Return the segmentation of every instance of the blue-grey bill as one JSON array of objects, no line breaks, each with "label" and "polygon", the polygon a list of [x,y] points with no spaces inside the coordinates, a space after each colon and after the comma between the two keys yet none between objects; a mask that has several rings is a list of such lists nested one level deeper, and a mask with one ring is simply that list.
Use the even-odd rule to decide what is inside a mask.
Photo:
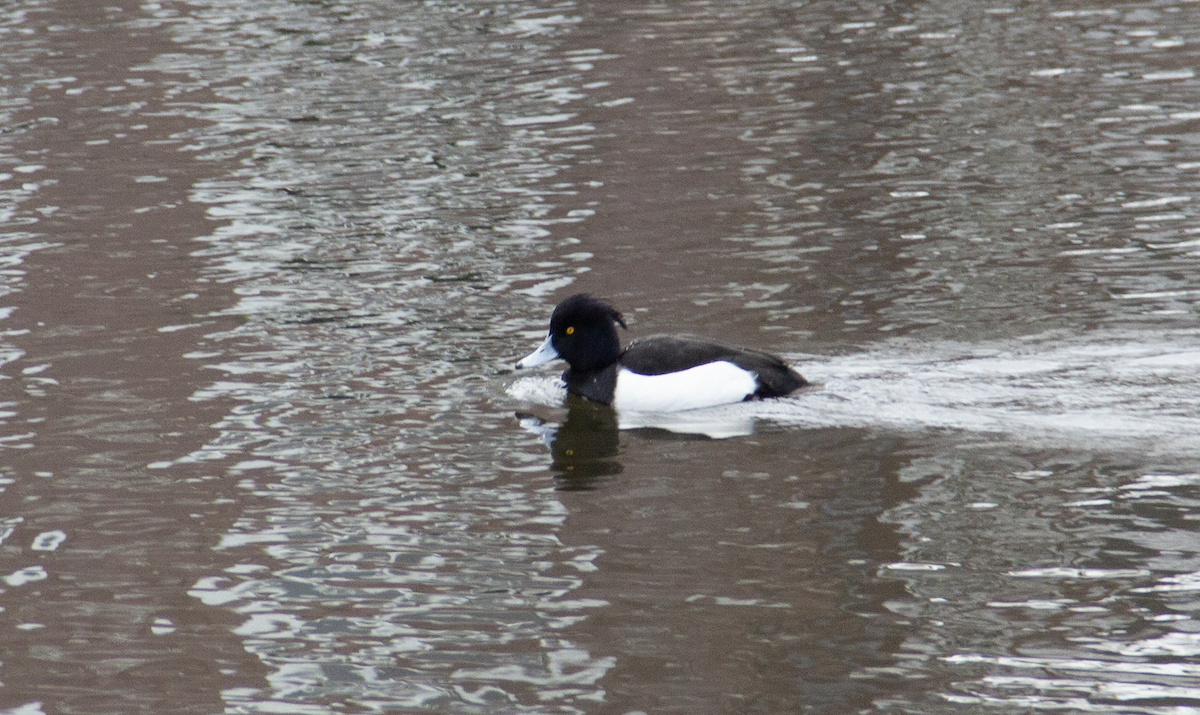
[{"label": "blue-grey bill", "polygon": [[520,369],[534,367],[560,358],[559,354],[552,344],[552,338],[549,334],[544,342],[534,351],[516,363],[516,368]]}]

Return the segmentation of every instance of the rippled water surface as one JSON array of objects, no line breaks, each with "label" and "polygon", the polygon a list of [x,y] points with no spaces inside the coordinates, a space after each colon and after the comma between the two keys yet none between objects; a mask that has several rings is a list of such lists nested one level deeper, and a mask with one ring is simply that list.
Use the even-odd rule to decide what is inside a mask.
[{"label": "rippled water surface", "polygon": [[[387,713],[1192,712],[1200,707],[1200,516],[1200,53],[1198,3],[483,2],[14,0],[0,17],[0,713]],[[662,417],[624,415],[564,396],[552,370],[516,375],[511,364],[541,341],[554,302],[578,290],[609,297],[628,317],[628,337],[671,331],[707,333],[783,354],[817,385],[790,398]]]}]

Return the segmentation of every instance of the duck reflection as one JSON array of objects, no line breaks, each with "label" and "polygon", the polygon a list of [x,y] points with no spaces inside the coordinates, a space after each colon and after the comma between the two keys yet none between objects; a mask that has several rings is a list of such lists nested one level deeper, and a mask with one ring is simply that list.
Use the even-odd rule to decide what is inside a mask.
[{"label": "duck reflection", "polygon": [[567,401],[567,416],[558,426],[535,417],[520,414],[523,427],[540,435],[550,448],[552,459],[551,467],[555,471],[559,490],[594,490],[604,478],[621,473],[625,469],[617,457],[620,449],[619,426],[617,415],[611,407],[571,395]]},{"label": "duck reflection", "polygon": [[725,439],[754,433],[754,422],[749,415],[710,410],[692,410],[688,413],[651,415],[623,414],[606,405],[570,394],[566,400],[566,418],[560,425],[532,414],[516,413],[522,427],[540,436],[550,449],[552,469],[557,473],[558,487],[567,491],[580,491],[597,488],[606,477],[622,473],[624,466],[618,457],[620,450],[620,431],[635,431],[645,439]]},{"label": "duck reflection", "polygon": [[621,473],[624,468],[619,458],[621,431],[635,431],[645,439],[658,440],[722,439],[753,434],[754,427],[752,415],[734,409],[696,410],[680,413],[654,414],[620,413],[609,406],[570,394],[565,403],[567,414],[561,425],[529,413],[516,413],[523,428],[540,436],[550,449],[552,457],[552,469],[557,473],[560,488],[566,490],[594,490],[604,478]]}]

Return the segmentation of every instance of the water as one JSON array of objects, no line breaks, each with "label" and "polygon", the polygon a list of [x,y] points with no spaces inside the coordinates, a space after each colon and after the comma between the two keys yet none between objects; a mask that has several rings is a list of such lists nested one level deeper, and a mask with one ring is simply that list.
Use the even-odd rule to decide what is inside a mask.
[{"label": "water", "polygon": [[[1200,706],[1195,665],[1200,407],[1196,189],[1200,174],[1194,2],[1104,5],[690,3],[105,3],[25,0],[0,13],[0,127],[0,479],[0,713],[676,712],[1189,712]],[[511,364],[538,344],[555,301],[576,290],[609,297],[627,314],[630,337],[668,331],[705,332],[786,355],[816,386],[794,397],[672,416],[626,416],[563,397],[552,370],[516,375]]]}]

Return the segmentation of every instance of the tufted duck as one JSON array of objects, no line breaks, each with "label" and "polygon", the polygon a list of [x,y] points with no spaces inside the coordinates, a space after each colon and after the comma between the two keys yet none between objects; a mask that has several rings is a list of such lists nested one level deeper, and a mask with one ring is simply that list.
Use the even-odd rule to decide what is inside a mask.
[{"label": "tufted duck", "polygon": [[809,383],[779,358],[768,353],[729,345],[694,335],[658,335],[636,340],[622,350],[615,325],[626,326],[621,314],[607,302],[578,293],[560,302],[551,315],[549,334],[541,346],[516,364],[517,369],[532,367],[563,358],[570,367],[563,375],[568,391],[621,410],[663,412],[701,408],[757,398],[784,396]]}]

